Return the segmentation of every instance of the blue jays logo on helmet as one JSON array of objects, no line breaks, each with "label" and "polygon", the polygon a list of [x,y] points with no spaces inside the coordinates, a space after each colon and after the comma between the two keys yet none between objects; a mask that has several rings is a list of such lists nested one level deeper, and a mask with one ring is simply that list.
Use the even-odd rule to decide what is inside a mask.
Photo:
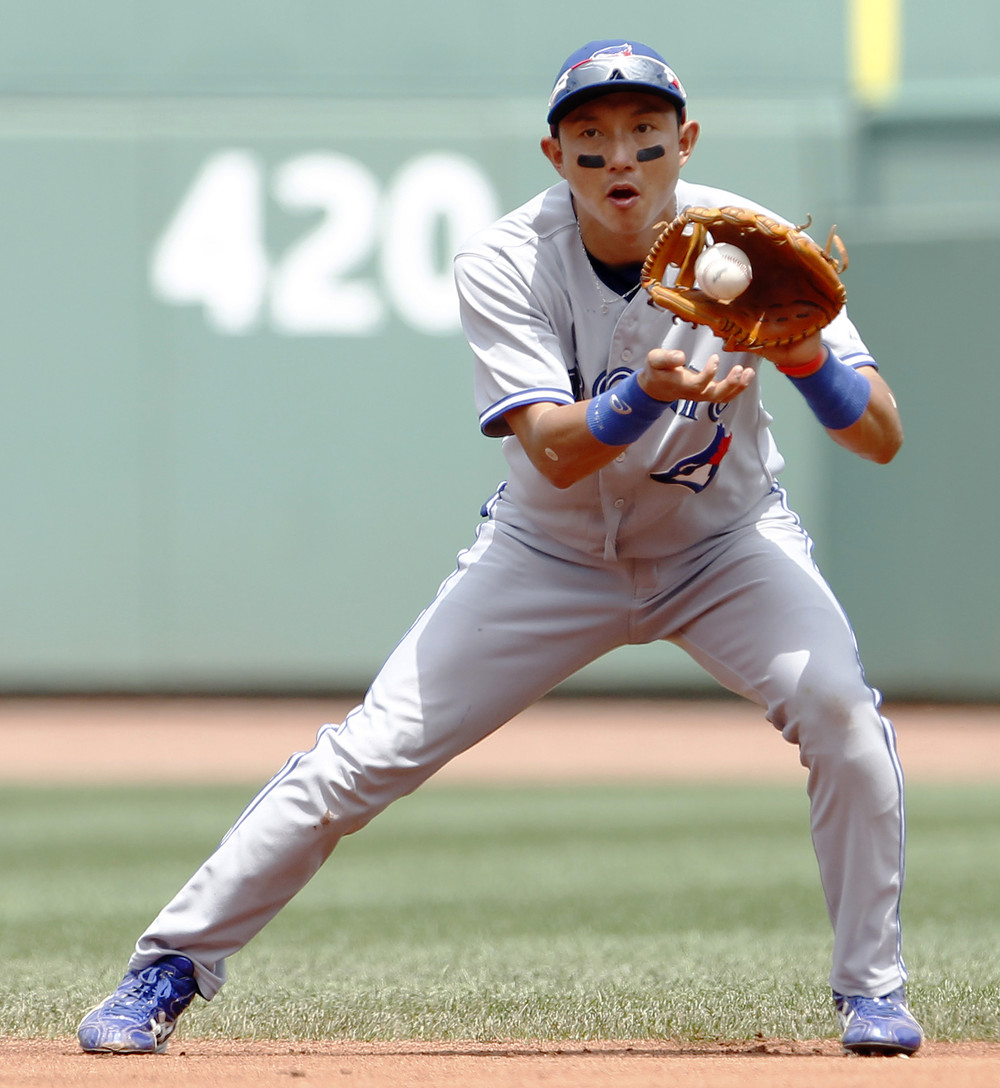
[{"label": "blue jays logo on helmet", "polygon": [[588,60],[593,60],[612,56],[634,56],[633,45],[627,41],[618,45],[611,45],[598,49],[592,53]]},{"label": "blue jays logo on helmet", "polygon": [[721,424],[717,424],[716,431],[712,441],[706,448],[677,462],[669,470],[650,474],[651,479],[666,484],[680,484],[697,493],[703,491],[714,479],[732,442],[732,435],[727,433]]}]

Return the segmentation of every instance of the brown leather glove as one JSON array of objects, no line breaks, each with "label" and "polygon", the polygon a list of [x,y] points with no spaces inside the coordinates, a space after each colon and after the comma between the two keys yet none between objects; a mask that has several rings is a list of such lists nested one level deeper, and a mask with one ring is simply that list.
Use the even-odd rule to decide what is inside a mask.
[{"label": "brown leather glove", "polygon": [[[829,325],[844,305],[847,293],[839,277],[848,265],[847,252],[833,228],[823,249],[802,231],[748,209],[733,207],[711,208],[691,207],[665,226],[645,261],[641,278],[654,303],[693,323],[708,325],[730,351],[765,352],[768,348],[791,344]],[[723,242],[735,245],[749,257],[753,279],[743,292],[729,302],[716,301],[704,292],[696,283],[695,262],[706,246]],[[673,266],[678,269],[674,284],[665,283]]]}]

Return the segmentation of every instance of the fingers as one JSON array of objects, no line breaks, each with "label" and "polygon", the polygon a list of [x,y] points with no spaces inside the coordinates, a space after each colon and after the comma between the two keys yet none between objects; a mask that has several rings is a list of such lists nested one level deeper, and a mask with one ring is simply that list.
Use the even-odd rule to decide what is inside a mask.
[{"label": "fingers", "polygon": [[[737,365],[730,369],[724,377],[718,381],[713,383],[716,396],[711,399],[722,401],[731,400],[749,386],[755,375],[753,368]],[[719,362],[718,356],[713,356],[715,363],[713,374],[717,373]]]},{"label": "fingers", "polygon": [[684,367],[686,363],[686,354],[681,350],[657,348],[650,351],[647,356],[647,363],[653,370],[669,370]]},{"label": "fingers", "polygon": [[693,400],[725,403],[735,398],[751,383],[755,374],[754,368],[735,365],[721,378],[717,378],[721,362],[719,354],[711,355],[700,372],[686,368],[686,355],[678,350],[655,349],[648,354],[646,372],[640,379],[640,383],[651,396],[666,400],[681,398]]}]

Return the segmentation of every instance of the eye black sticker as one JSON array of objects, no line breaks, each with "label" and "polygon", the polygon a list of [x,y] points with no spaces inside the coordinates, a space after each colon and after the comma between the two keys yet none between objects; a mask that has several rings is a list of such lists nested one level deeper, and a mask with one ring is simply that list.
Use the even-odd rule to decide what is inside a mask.
[{"label": "eye black sticker", "polygon": [[653,160],[665,156],[665,148],[661,145],[653,145],[653,146],[639,150],[636,155],[637,161],[642,162]]}]

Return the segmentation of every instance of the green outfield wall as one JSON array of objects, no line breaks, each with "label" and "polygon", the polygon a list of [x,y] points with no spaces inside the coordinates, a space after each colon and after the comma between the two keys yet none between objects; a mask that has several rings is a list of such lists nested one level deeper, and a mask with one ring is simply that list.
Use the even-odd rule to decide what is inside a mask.
[{"label": "green outfield wall", "polygon": [[[611,26],[604,4],[582,3],[570,38],[557,5],[394,5],[346,11],[334,3],[182,3],[7,1],[0,47],[0,188],[3,390],[0,400],[0,691],[311,691],[362,688],[473,537],[481,505],[504,475],[499,445],[477,434],[469,352],[456,324],[450,254],[464,236],[547,185],[554,176],[538,149],[545,98],[562,57],[589,37],[632,33],[662,48],[684,79],[703,134],[687,176],[744,192],[796,220],[838,225],[850,251],[849,305],[901,401],[907,444],[892,466],[869,466],[845,454],[825,438],[786,383],[769,376],[764,389],[789,466],[783,481],[818,542],[816,555],[851,613],[871,679],[894,697],[1000,697],[999,586],[990,566],[1000,513],[993,484],[997,444],[990,417],[998,382],[989,335],[1000,257],[1000,8],[962,0],[944,28],[930,3],[886,4],[898,17],[872,91],[851,32],[866,6],[780,2],[714,4],[714,20],[739,20],[741,39],[709,49],[669,11]],[[569,690],[710,691],[713,687],[677,651],[658,647],[623,650],[583,672]]]}]

